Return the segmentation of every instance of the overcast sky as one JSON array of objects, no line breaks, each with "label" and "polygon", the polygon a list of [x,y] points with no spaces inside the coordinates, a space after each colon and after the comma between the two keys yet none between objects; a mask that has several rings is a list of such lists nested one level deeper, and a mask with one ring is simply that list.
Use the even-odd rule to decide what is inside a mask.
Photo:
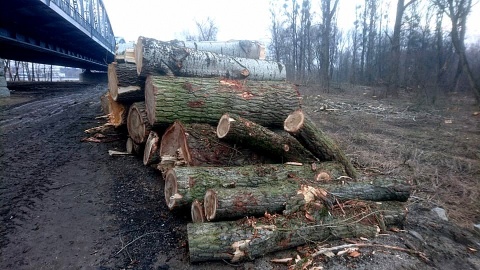
[{"label": "overcast sky", "polygon": [[[214,0],[103,0],[115,35],[124,37],[128,41],[136,41],[139,36],[144,36],[166,41],[174,39],[183,39],[185,30],[195,33],[195,21],[202,21],[209,17],[213,18],[219,30],[217,40],[241,39],[258,40],[265,42],[269,39],[270,16],[269,7],[270,0],[244,0],[240,1]],[[339,18],[338,22],[340,26],[345,28],[351,26],[355,17],[354,10],[355,2],[363,2],[363,0],[340,0]],[[469,25],[467,29],[470,34],[475,34],[476,38],[480,38],[480,4],[477,3],[468,19]],[[313,8],[318,8],[320,1],[312,1]],[[392,1],[392,11],[395,12],[395,1]],[[390,25],[394,22],[394,13],[390,19]]]}]

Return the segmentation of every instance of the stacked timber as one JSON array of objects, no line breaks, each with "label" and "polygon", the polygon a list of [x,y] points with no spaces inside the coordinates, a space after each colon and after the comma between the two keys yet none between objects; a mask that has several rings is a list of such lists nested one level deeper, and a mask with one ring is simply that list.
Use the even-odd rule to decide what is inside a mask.
[{"label": "stacked timber", "polygon": [[157,169],[164,182],[164,202],[173,213],[189,211],[193,221],[187,227],[189,253],[191,262],[214,260],[226,260],[233,262],[250,259],[272,252],[304,244],[308,241],[355,237],[373,237],[381,230],[385,230],[390,226],[401,226],[405,217],[405,202],[410,194],[410,187],[386,178],[357,183],[358,174],[348,158],[332,139],[315,125],[302,109],[300,95],[295,85],[287,82],[283,64],[264,60],[264,48],[257,43],[248,41],[194,43],[175,41],[165,42],[140,36],[134,47],[134,57],[127,57],[127,49],[122,53],[123,61],[111,63],[108,70],[109,90],[102,98],[104,107],[109,113],[111,123],[117,127],[125,125],[128,131],[126,144],[127,152],[142,157],[144,165]]}]

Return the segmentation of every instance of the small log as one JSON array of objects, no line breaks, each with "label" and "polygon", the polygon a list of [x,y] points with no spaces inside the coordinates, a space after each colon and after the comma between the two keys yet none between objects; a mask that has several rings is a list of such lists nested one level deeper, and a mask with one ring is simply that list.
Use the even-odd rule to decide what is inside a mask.
[{"label": "small log", "polygon": [[177,120],[186,123],[207,123],[213,125],[217,125],[220,118],[224,113],[229,112],[248,119],[261,125],[271,127],[283,127],[284,119],[291,113],[301,107],[299,93],[294,85],[284,82],[256,81],[238,81],[222,79],[199,78],[186,78],[159,76],[148,76],[145,85],[145,98],[147,114],[150,124],[154,125],[169,125]]},{"label": "small log", "polygon": [[109,106],[110,108],[109,121],[113,126],[117,128],[123,125],[126,125],[127,121],[129,105],[114,101],[110,94],[109,96],[108,94]]},{"label": "small log", "polygon": [[245,40],[232,40],[228,41],[186,41],[179,45],[197,50],[203,51],[207,51],[219,54],[224,55],[243,58],[258,59],[264,60],[266,56],[265,47],[263,44],[257,41]]},{"label": "small log", "polygon": [[304,183],[313,182],[314,184],[319,173],[325,173],[330,168],[329,174],[335,176],[341,174],[343,170],[343,166],[334,163],[326,164],[318,167],[317,171],[312,170],[309,165],[299,166],[280,164],[251,165],[232,167],[174,167],[167,170],[165,174],[165,201],[170,209],[186,206],[195,200],[203,200],[205,194],[208,189],[215,188],[258,187],[262,185],[274,185],[280,182],[287,182]]},{"label": "small log", "polygon": [[298,162],[311,162],[316,160],[314,156],[300,144],[297,140],[287,133],[276,133],[264,127],[244,118],[231,114],[224,114],[219,120],[216,131],[218,138],[229,142],[232,144],[238,144],[255,149],[259,152],[269,156],[279,162],[289,162],[293,161]]},{"label": "small log", "polygon": [[138,144],[133,141],[130,137],[127,138],[126,147],[126,151],[131,154],[139,155],[143,156],[143,148],[145,144]]},{"label": "small log", "polygon": [[343,164],[348,175],[353,178],[357,178],[357,173],[351,162],[346,157],[342,150],[337,146],[335,142],[318,128],[315,125],[304,113],[301,109],[290,114],[285,120],[284,125],[284,129],[291,134],[307,149],[318,158],[323,161],[330,161],[332,160],[337,161]]},{"label": "small log", "polygon": [[144,144],[147,139],[152,127],[149,123],[147,117],[145,109],[145,102],[134,102],[130,107],[127,119],[127,127],[130,138],[137,144]]},{"label": "small log", "polygon": [[285,209],[285,205],[289,198],[295,195],[298,189],[298,184],[287,182],[278,182],[272,185],[261,186],[253,188],[251,187],[238,187],[233,189],[225,188],[216,188],[207,190],[204,199],[205,216],[208,221],[219,220],[230,220],[250,216],[261,216],[267,213],[280,213]]},{"label": "small log", "polygon": [[191,214],[192,222],[197,223],[201,223],[205,222],[205,217],[203,204],[200,202],[196,200],[192,202],[191,207]]},{"label": "small log", "polygon": [[143,164],[146,166],[160,162],[159,161],[159,154],[158,147],[160,138],[157,133],[158,132],[152,131],[149,134],[149,135],[145,144],[144,154],[143,159]]},{"label": "small log", "polygon": [[138,75],[144,77],[151,74],[162,75],[172,75],[186,77],[221,77],[229,79],[272,80],[284,81],[286,78],[286,70],[283,64],[271,61],[244,58],[232,57],[211,52],[203,51],[177,46],[179,44],[174,44],[140,36],[136,44],[135,55],[135,59]]},{"label": "small log", "polygon": [[233,147],[226,143],[219,140],[216,135],[214,127],[207,124],[183,124],[176,121],[163,134],[160,145],[160,154],[162,160],[167,159],[172,161],[174,166],[179,165],[202,166],[208,165],[211,166],[226,166],[254,164],[265,160],[248,149],[243,149],[239,147]]},{"label": "small log", "polygon": [[144,101],[145,95],[143,88],[145,82],[145,78],[138,77],[136,70],[136,66],[131,64],[119,64],[114,62],[108,65],[108,85],[110,94],[115,101],[123,103],[131,103],[139,101]]}]

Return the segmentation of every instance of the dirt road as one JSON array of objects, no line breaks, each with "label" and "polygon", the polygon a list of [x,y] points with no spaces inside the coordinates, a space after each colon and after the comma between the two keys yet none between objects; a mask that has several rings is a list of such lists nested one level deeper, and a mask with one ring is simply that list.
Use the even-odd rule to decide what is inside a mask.
[{"label": "dirt road", "polygon": [[[102,124],[104,120],[95,120],[101,115],[99,97],[106,91],[106,85],[88,85],[78,84],[73,87],[65,85],[43,88],[33,87],[14,92],[9,100],[0,102],[0,269],[253,269],[286,269],[286,267],[268,263],[272,257],[291,256],[296,254],[295,250],[276,254],[238,265],[233,265],[222,262],[192,265],[188,264],[187,247],[185,238],[187,217],[170,213],[164,204],[162,183],[156,171],[143,165],[140,159],[131,156],[109,157],[108,149],[124,150],[125,135],[119,132],[106,135],[120,140],[107,143],[81,142],[85,130]],[[428,206],[412,203],[406,231],[377,238],[378,243],[405,245],[406,241],[429,255],[431,262],[427,264],[416,256],[394,251],[377,252],[373,249],[364,249],[360,258],[337,257],[333,258],[319,257],[315,263],[329,269],[384,269],[387,265],[397,269],[449,269],[454,266],[459,269],[479,269],[480,261],[479,252],[468,251],[468,247],[480,250],[479,240],[469,232],[458,228],[433,216]]]}]

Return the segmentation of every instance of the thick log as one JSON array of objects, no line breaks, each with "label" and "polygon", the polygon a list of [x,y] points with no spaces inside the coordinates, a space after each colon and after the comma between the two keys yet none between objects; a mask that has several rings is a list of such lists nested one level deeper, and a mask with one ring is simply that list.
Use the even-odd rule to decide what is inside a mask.
[{"label": "thick log", "polygon": [[205,194],[208,189],[215,188],[258,187],[262,185],[276,185],[277,183],[288,182],[300,183],[303,182],[314,182],[319,173],[324,173],[327,171],[334,176],[341,174],[345,175],[343,168],[340,164],[330,163],[326,163],[322,166],[318,166],[316,171],[312,170],[310,165],[299,166],[283,164],[271,164],[229,167],[175,167],[168,170],[165,175],[165,199],[169,208],[172,209],[188,205],[195,200],[203,200]]},{"label": "thick log", "polygon": [[196,200],[192,202],[191,207],[191,214],[192,222],[197,223],[201,223],[205,222],[205,217],[203,204],[200,202]]},{"label": "thick log", "polygon": [[145,98],[147,114],[150,124],[154,125],[168,125],[177,120],[187,123],[208,123],[212,125],[217,125],[218,121],[223,114],[227,112],[238,115],[264,126],[270,126],[283,127],[283,122],[288,115],[300,107],[300,96],[295,86],[288,83],[261,81],[239,81],[220,79],[202,78],[183,78],[160,76],[148,76],[145,86]]},{"label": "thick log", "polygon": [[192,263],[205,261],[224,260],[233,263],[246,260],[251,260],[276,251],[284,250],[308,243],[347,238],[356,238],[361,237],[372,238],[377,235],[377,228],[373,226],[368,226],[355,223],[343,222],[342,219],[331,219],[323,224],[319,222],[309,224],[303,220],[295,218],[290,219],[281,216],[262,222],[258,220],[244,219],[240,221],[213,222],[199,223],[191,223],[187,225],[188,244],[190,260]]},{"label": "thick log", "polygon": [[258,59],[264,60],[266,56],[265,47],[263,44],[257,41],[245,40],[232,40],[228,41],[188,41],[182,42],[182,46],[202,51],[207,51],[219,54],[230,56],[243,58]]},{"label": "thick log", "polygon": [[[347,204],[339,205],[329,209],[321,198],[302,193],[309,202],[306,206],[293,213],[286,215],[275,215],[267,214],[260,218],[246,218],[236,221],[211,222],[191,224],[187,224],[187,231],[190,261],[197,262],[215,260],[225,260],[231,262],[236,262],[253,259],[272,252],[283,250],[313,242],[319,242],[338,239],[363,237],[372,238],[378,234],[380,227],[383,231],[390,226],[402,227],[406,216],[406,203],[392,202],[378,204],[373,202],[351,201]],[[319,190],[312,192],[317,194]]]},{"label": "thick log", "polygon": [[162,161],[165,159],[172,161],[174,166],[188,165],[193,166],[237,166],[260,163],[266,160],[259,156],[250,149],[244,149],[240,147],[233,147],[226,143],[219,140],[216,135],[214,127],[207,124],[183,124],[177,121],[163,133],[160,145],[160,154]]},{"label": "thick log", "polygon": [[143,87],[145,82],[145,78],[138,77],[136,70],[136,66],[131,64],[121,64],[114,62],[108,65],[108,85],[110,94],[115,101],[123,103],[131,103],[139,101],[144,101],[145,95]]},{"label": "thick log", "polygon": [[148,121],[144,102],[134,102],[130,107],[127,119],[127,127],[130,138],[137,144],[143,144],[145,143],[152,128]]},{"label": "thick log", "polygon": [[278,182],[274,184],[256,187],[238,187],[233,189],[225,188],[216,188],[207,190],[204,199],[205,216],[208,221],[219,220],[230,220],[250,216],[261,216],[267,213],[280,213],[285,209],[285,205],[289,198],[295,195],[298,189],[298,184],[290,182]]},{"label": "thick log", "polygon": [[348,175],[353,178],[357,178],[357,172],[349,160],[348,160],[343,152],[332,139],[323,132],[306,116],[302,110],[297,110],[289,115],[285,120],[284,125],[284,129],[291,134],[307,149],[318,158],[323,161],[326,160],[332,160],[337,161],[343,164]]},{"label": "thick log", "polygon": [[219,120],[216,133],[219,138],[232,144],[239,144],[253,149],[270,157],[278,162],[312,162],[316,160],[314,156],[300,144],[297,140],[287,133],[283,132],[275,132],[242,117],[231,114],[224,114]]},{"label": "thick log", "polygon": [[137,67],[137,74],[144,77],[151,74],[164,75],[173,75],[185,77],[221,77],[231,79],[270,80],[275,80],[284,81],[286,78],[286,70],[283,64],[271,61],[244,58],[232,57],[211,52],[197,50],[183,47],[170,43],[144,37],[139,37],[136,45],[135,54],[135,60]]},{"label": "thick log", "polygon": [[156,131],[150,131],[149,135],[145,144],[144,154],[143,159],[143,164],[147,166],[148,165],[154,164],[159,162],[160,158],[159,157],[159,153],[158,149],[160,137],[159,136]]}]

